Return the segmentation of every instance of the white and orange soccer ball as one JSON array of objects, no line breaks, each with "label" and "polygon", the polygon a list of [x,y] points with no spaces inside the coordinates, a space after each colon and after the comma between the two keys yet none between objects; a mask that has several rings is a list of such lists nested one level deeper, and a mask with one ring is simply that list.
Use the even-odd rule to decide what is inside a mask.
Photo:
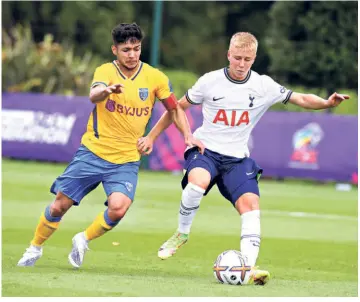
[{"label": "white and orange soccer ball", "polygon": [[248,265],[247,257],[240,252],[235,250],[228,250],[221,253],[217,258],[214,264],[213,270],[215,278],[222,283],[233,285],[244,285],[248,283],[250,276],[251,266]]}]

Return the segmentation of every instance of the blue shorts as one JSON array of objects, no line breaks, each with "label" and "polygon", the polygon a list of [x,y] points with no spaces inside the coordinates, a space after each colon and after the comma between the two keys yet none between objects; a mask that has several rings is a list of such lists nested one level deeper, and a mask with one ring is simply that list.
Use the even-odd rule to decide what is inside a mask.
[{"label": "blue shorts", "polygon": [[210,184],[204,194],[205,196],[215,184],[217,184],[220,193],[235,206],[236,202],[240,196],[246,193],[253,193],[260,196],[258,185],[258,181],[263,171],[256,163],[253,159],[246,157],[242,159],[224,155],[205,149],[203,156],[196,147],[187,150],[184,155],[185,159],[184,168],[186,172],[182,180],[182,188],[184,189],[188,182],[188,173],[194,168],[200,167],[203,168],[209,172],[211,176]]},{"label": "blue shorts", "polygon": [[121,192],[133,200],[135,193],[137,184],[140,161],[118,164],[111,163],[99,157],[82,145],[78,149],[69,165],[65,170],[63,174],[58,177],[51,186],[50,191],[55,194],[60,191],[74,201],[74,205],[79,205],[81,200],[89,193],[93,190],[102,182],[107,197],[114,192]]}]

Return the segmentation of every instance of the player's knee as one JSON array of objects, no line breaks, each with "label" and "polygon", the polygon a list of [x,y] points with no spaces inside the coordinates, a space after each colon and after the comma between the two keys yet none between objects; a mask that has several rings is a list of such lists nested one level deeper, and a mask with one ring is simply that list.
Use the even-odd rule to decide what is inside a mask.
[{"label": "player's knee", "polygon": [[251,192],[243,194],[239,197],[235,204],[235,207],[240,214],[244,214],[243,213],[255,210],[259,210],[259,196],[253,193],[249,193]]},{"label": "player's knee", "polygon": [[109,209],[109,217],[111,217],[111,220],[116,221],[122,219],[125,215],[129,208],[130,207],[121,206],[123,207],[116,207]]},{"label": "player's knee", "polygon": [[113,221],[118,220],[124,217],[125,215],[132,203],[130,198],[122,194],[121,195],[117,195],[113,193],[109,196],[108,201],[108,208],[109,216]]},{"label": "player's knee", "polygon": [[202,168],[194,168],[189,172],[188,179],[188,183],[191,183],[205,190],[207,189],[209,185],[211,180],[211,176],[209,172],[206,170]]},{"label": "player's knee", "polygon": [[50,205],[50,214],[55,217],[63,216],[67,211],[73,204],[73,201],[69,198],[60,192],[56,195],[56,198],[54,202]]},{"label": "player's knee", "polygon": [[200,179],[196,179],[189,182],[190,183],[191,183],[205,190],[208,188],[209,184],[209,182],[204,181]]}]

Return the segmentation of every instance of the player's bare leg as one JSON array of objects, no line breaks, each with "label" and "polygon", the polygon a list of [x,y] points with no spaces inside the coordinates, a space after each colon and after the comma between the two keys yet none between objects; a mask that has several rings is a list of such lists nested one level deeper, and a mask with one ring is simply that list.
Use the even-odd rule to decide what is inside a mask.
[{"label": "player's bare leg", "polygon": [[187,243],[192,223],[199,206],[204,193],[210,182],[211,177],[209,172],[202,168],[194,168],[189,172],[188,179],[188,183],[184,190],[183,190],[179,213],[179,222],[177,231],[162,245],[158,251],[158,257],[164,260],[174,255],[178,249],[186,243]]}]

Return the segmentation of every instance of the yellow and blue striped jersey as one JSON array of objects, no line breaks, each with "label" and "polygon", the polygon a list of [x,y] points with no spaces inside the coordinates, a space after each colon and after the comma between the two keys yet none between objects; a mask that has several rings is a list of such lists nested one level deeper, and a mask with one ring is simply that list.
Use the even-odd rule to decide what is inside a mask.
[{"label": "yellow and blue striped jersey", "polygon": [[124,85],[124,89],[122,93],[118,94],[111,94],[106,100],[96,104],[89,118],[86,131],[82,138],[81,143],[98,156],[110,162],[119,164],[136,161],[140,160],[140,154],[137,149],[137,140],[144,135],[145,129],[151,115],[156,98],[162,100],[168,98],[172,92],[172,88],[169,80],[167,76],[159,70],[147,64],[140,61],[138,68],[131,78],[127,78],[121,71],[116,61],[102,65],[96,69],[91,86],[92,88],[98,85],[104,85],[108,86],[119,83]]}]

